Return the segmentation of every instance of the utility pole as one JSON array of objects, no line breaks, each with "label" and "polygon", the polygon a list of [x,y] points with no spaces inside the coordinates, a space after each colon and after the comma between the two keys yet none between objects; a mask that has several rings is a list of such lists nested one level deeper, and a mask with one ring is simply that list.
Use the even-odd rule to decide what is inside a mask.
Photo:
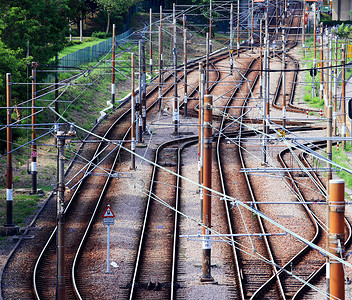
[{"label": "utility pole", "polygon": [[211,224],[211,194],[210,190],[212,186],[212,113],[213,95],[204,95],[204,122],[203,126],[204,134],[204,145],[203,168],[203,213],[202,217],[203,229],[203,235],[204,235],[202,247],[203,256],[202,273],[201,282],[214,282],[214,279],[211,275],[211,237],[209,236],[210,232]]},{"label": "utility pole", "polygon": [[254,35],[254,0],[251,0],[251,52],[253,52]]},{"label": "utility pole", "polygon": [[[317,4],[313,3],[313,12],[314,16],[313,21],[314,19],[313,30],[313,37],[314,35],[313,42],[313,69],[316,69],[316,5]],[[316,96],[315,85],[315,74],[313,71],[312,82],[312,97],[314,97]]]},{"label": "utility pole", "polygon": [[209,90],[210,81],[209,74],[209,46],[210,48],[209,39],[209,35],[210,34],[206,33],[206,74],[205,78],[206,82],[206,89],[205,94],[209,94],[210,91]]},{"label": "utility pole", "polygon": [[65,223],[64,216],[65,218],[64,210],[65,212],[64,201],[65,186],[64,179],[64,162],[65,158],[64,153],[64,147],[66,139],[75,137],[76,133],[72,125],[70,129],[66,134],[64,131],[59,131],[56,133],[58,154],[59,158],[59,170],[58,168],[59,178],[57,196],[57,278],[56,295],[56,299],[61,300],[66,300],[65,277]]},{"label": "utility pole", "polygon": [[[320,29],[320,33],[321,37],[320,44],[320,68],[321,66],[320,75],[320,85],[319,96],[320,102],[323,98],[324,86],[324,80],[323,76],[324,68],[323,70],[324,64],[324,49],[323,51],[324,44],[323,40],[324,41],[323,27],[321,24]],[[326,103],[324,100],[324,104],[326,105]]]},{"label": "utility pole", "polygon": [[240,57],[240,44],[239,40],[240,34],[240,25],[239,27],[240,19],[240,1],[237,1],[237,57]]},{"label": "utility pole", "polygon": [[263,62],[262,45],[262,25],[263,21],[261,17],[260,22],[260,49],[259,47],[260,55],[260,88],[259,92],[260,92],[259,98],[262,99],[263,97]]},{"label": "utility pole", "polygon": [[229,47],[230,57],[230,75],[234,74],[233,73],[233,50],[234,52],[233,45],[233,3],[231,3],[230,10],[230,43]]},{"label": "utility pole", "polygon": [[162,6],[160,6],[160,16],[159,35],[159,111],[161,111],[162,99],[162,90],[163,76],[162,72],[163,66],[163,52],[162,33]]},{"label": "utility pole", "polygon": [[[342,117],[342,137],[345,138],[346,136],[346,88],[345,90],[346,82],[346,66],[345,68],[346,60],[346,51],[345,44],[343,44],[342,47],[342,76],[341,95],[341,105],[342,113],[341,111]],[[346,143],[344,139],[342,141],[342,149],[345,149],[345,145]]]},{"label": "utility pole", "polygon": [[115,101],[115,24],[113,24],[112,37],[112,80],[111,89],[112,99],[111,104],[114,105]]},{"label": "utility pole", "polygon": [[7,161],[6,184],[6,195],[7,217],[5,227],[14,227],[13,220],[13,178],[12,155],[12,139],[11,116],[11,111],[12,113],[11,104],[11,73],[6,73],[6,88],[7,110],[7,129],[6,127],[7,135]]},{"label": "utility pole", "polygon": [[[326,151],[328,160],[332,160],[332,140],[331,142],[332,133],[333,117],[332,119],[333,108],[331,94],[328,95],[330,95],[329,100],[326,107],[327,111],[327,120],[328,118],[327,127],[327,147]],[[332,179],[332,172],[331,165],[328,161],[327,166],[328,169],[326,177],[327,182]],[[329,74],[331,74],[331,59],[330,62]],[[332,53],[330,50],[330,55],[332,59]],[[327,185],[328,190],[329,189],[329,185]]]},{"label": "utility pole", "polygon": [[178,99],[177,86],[178,88],[177,79],[177,29],[176,23],[175,8],[175,2],[173,5],[173,53],[174,73],[174,99],[173,114],[174,130],[174,134],[176,135],[178,134],[179,118],[179,108]]},{"label": "utility pole", "polygon": [[[345,203],[344,195],[345,191],[345,181],[342,179],[329,180],[329,201],[328,205],[329,209],[329,233],[328,246],[329,252],[338,257],[343,257],[345,251],[344,247],[345,237],[344,229]],[[345,299],[345,283],[344,268],[341,262],[334,259],[330,258],[329,268],[326,270],[330,270],[330,276],[329,289],[330,299]]]},{"label": "utility pole", "polygon": [[210,14],[209,23],[209,51],[211,54],[212,50],[212,0],[210,0],[210,5],[209,16]]},{"label": "utility pole", "polygon": [[[204,83],[205,81],[203,67],[203,65],[200,61],[199,66],[199,77],[198,98],[198,122],[199,120],[198,127],[198,178],[198,182],[201,186],[203,182],[202,177],[202,166],[203,162],[202,143],[203,139],[202,122],[202,117],[203,105],[205,85]],[[201,190],[200,188],[200,194],[201,204],[203,200]],[[201,217],[202,215],[202,203],[201,205]]]},{"label": "utility pole", "polygon": [[143,90],[142,83],[143,79],[142,78],[142,41],[140,40],[138,41],[139,51],[139,95],[137,103],[137,120],[138,124],[137,129],[138,145],[142,143],[142,97],[142,88]]},{"label": "utility pole", "polygon": [[[305,27],[306,29],[305,22],[305,17],[306,5],[305,0],[303,2],[303,8],[302,25],[302,48],[303,56],[305,59]],[[286,5],[285,7],[285,12],[286,10]]]},{"label": "utility pole", "polygon": [[338,37],[336,34],[335,39],[335,59],[334,78],[334,91],[333,110],[333,135],[336,136],[337,134],[337,129],[336,131],[337,125],[337,87],[338,67],[337,68],[338,62]]},{"label": "utility pole", "polygon": [[36,128],[35,130],[36,122],[36,72],[37,64],[36,62],[32,62],[32,114],[31,118],[32,124],[32,129],[31,156],[31,167],[32,183],[32,187],[31,194],[37,194],[37,148],[35,138],[36,140]]},{"label": "utility pole", "polygon": [[263,148],[263,164],[267,165],[267,135],[269,131],[269,103],[270,91],[269,93],[270,87],[269,66],[269,44],[268,23],[268,14],[266,14],[266,31],[265,38],[264,42],[266,46],[266,49],[264,53],[264,85],[265,89],[264,100],[264,118],[263,123],[264,127]]},{"label": "utility pole", "polygon": [[142,103],[141,101],[142,107],[142,132],[146,133],[146,64],[145,45],[145,41],[143,38],[142,45],[142,88]]},{"label": "utility pole", "polygon": [[131,169],[135,170],[135,146],[136,148],[135,141],[135,113],[136,115],[135,108],[136,108],[135,103],[135,85],[134,78],[135,80],[134,63],[134,53],[131,53],[131,152],[132,150],[131,157]]},{"label": "utility pole", "polygon": [[282,45],[283,49],[282,56],[282,71],[283,69],[282,76],[282,98],[283,104],[282,108],[283,114],[283,128],[286,129],[286,83],[285,60],[285,55],[286,57],[285,50],[285,31],[283,28],[282,33]]},{"label": "utility pole", "polygon": [[187,36],[186,21],[186,17],[184,13],[183,18],[183,27],[184,45],[184,117],[187,117],[188,111],[188,103],[187,84]]},{"label": "utility pole", "polygon": [[150,45],[149,49],[150,65],[150,72],[152,76],[153,68],[153,55],[152,38],[152,8],[150,8],[149,25],[149,35]]}]

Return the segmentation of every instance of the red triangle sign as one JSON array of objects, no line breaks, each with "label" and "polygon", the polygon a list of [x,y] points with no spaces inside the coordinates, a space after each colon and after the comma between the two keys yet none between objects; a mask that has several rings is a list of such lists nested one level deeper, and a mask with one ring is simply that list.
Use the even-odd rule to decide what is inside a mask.
[{"label": "red triangle sign", "polygon": [[108,205],[106,210],[103,216],[103,218],[115,218],[115,216],[110,207],[110,205]]}]

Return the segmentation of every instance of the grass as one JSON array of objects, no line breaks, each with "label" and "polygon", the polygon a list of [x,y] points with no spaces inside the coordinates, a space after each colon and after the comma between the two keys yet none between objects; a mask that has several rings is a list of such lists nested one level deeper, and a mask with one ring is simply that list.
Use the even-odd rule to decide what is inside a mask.
[{"label": "grass", "polygon": [[74,44],[71,46],[66,47],[61,51],[59,53],[59,58],[61,58],[66,55],[70,54],[84,48],[89,47],[90,47],[103,41],[107,39],[101,39],[94,37],[84,37],[83,40],[83,42],[75,41],[71,42]]},{"label": "grass", "polygon": [[[13,222],[20,227],[23,227],[26,223],[28,217],[33,215],[38,208],[40,203],[43,201],[43,198],[36,195],[14,194],[13,207]],[[0,199],[0,224],[6,224],[6,200],[3,194]]]},{"label": "grass", "polygon": [[[346,152],[351,152],[352,148],[351,144],[347,142],[346,145],[345,150],[342,149],[341,146],[339,151],[336,150],[336,146],[333,147],[332,156],[333,161],[342,166],[347,168],[351,168],[351,164],[352,165],[350,160],[347,156]],[[345,180],[345,182],[346,186],[350,189],[352,189],[352,175],[343,170],[342,171],[338,171],[337,173],[339,177]]]}]

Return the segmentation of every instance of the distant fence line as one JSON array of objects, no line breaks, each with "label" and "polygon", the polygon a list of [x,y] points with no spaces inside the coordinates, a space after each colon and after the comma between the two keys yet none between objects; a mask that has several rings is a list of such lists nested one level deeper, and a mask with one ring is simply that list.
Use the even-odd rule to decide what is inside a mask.
[{"label": "distant fence line", "polygon": [[[72,53],[65,56],[59,59],[58,67],[77,67],[83,64],[91,62],[99,58],[104,54],[108,52],[112,47],[112,36],[111,38],[89,47],[84,48]],[[120,34],[115,37],[115,42],[119,42],[119,41],[124,39],[132,34],[132,30],[130,29]]]}]

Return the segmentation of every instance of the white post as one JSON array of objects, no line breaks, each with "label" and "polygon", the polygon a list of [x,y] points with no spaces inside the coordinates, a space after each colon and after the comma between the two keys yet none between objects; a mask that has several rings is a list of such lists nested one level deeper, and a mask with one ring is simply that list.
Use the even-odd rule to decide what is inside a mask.
[{"label": "white post", "polygon": [[107,225],[107,271],[105,272],[109,273],[109,258],[110,250],[109,252],[110,246],[110,225]]}]

